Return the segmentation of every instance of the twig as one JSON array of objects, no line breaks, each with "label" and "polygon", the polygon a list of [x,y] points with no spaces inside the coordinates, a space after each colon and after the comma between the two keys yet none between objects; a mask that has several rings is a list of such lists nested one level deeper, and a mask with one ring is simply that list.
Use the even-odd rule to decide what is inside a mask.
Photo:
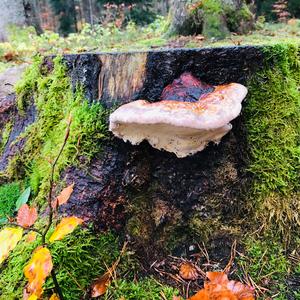
[{"label": "twig", "polygon": [[8,223],[10,222],[1,224],[1,226],[10,226],[19,227],[25,230],[26,232],[33,231],[41,235],[43,235],[43,233],[37,229],[28,227],[25,227],[16,223]]},{"label": "twig", "polygon": [[[72,121],[71,116],[68,121],[67,127],[63,143],[56,158],[55,159],[51,167],[50,183],[48,196],[47,203],[48,201],[49,213],[48,221],[47,225],[42,234],[42,242],[44,246],[46,243],[46,236],[53,222],[53,215],[54,211],[52,205],[52,194],[54,182],[54,178],[55,168],[58,161],[66,145],[67,141],[69,137],[71,123]],[[59,295],[60,300],[64,300],[63,294],[58,282],[55,271],[56,270],[52,269],[51,274],[57,294]]]},{"label": "twig", "polygon": [[60,288],[56,275],[54,267],[51,272],[51,276],[53,280],[55,288],[56,291],[59,296],[59,299],[62,300],[64,299],[61,288]]},{"label": "twig", "polygon": [[228,263],[224,269],[223,272],[227,274],[228,274],[233,264],[236,254],[236,244],[237,244],[236,240],[235,240],[232,245],[231,250],[231,254],[230,259]]},{"label": "twig", "polygon": [[42,241],[44,245],[46,236],[52,224],[53,216],[52,198],[52,194],[54,181],[54,174],[56,165],[63,151],[68,139],[70,131],[71,119],[69,117],[68,124],[65,136],[64,141],[57,156],[52,165],[50,179],[50,184],[48,196],[48,200],[49,214],[48,223],[44,231],[42,237]]}]

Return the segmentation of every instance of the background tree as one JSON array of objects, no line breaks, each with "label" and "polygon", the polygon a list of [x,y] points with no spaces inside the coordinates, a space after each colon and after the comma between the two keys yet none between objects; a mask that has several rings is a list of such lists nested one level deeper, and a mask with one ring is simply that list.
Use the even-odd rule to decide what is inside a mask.
[{"label": "background tree", "polygon": [[176,0],[172,0],[169,15],[170,23],[169,34],[189,35],[202,33],[208,37],[223,38],[231,31],[242,33],[252,30],[254,26],[254,14],[252,13],[251,4],[247,4],[245,0],[206,0],[200,1]]},{"label": "background tree", "polygon": [[75,5],[75,1],[73,0],[67,0],[69,1],[61,0],[49,0],[54,13],[58,18],[59,25],[58,28],[59,33],[63,35],[67,35],[69,33],[78,31],[77,30],[77,21]]},{"label": "background tree", "polygon": [[42,32],[39,19],[37,15],[36,8],[36,0],[0,0],[0,40],[6,40],[8,35],[8,29],[10,25],[25,26],[34,26],[39,34]]}]

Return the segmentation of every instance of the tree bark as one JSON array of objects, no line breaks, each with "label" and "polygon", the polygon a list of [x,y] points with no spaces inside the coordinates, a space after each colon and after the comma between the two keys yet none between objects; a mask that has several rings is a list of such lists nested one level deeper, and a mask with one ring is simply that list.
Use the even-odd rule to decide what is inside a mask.
[{"label": "tree bark", "polygon": [[22,26],[26,26],[30,25],[35,27],[38,33],[41,33],[40,23],[35,10],[36,9],[35,0],[26,0],[28,1],[22,0],[0,0],[0,40],[2,41],[7,40],[8,36],[8,29],[10,25]]}]

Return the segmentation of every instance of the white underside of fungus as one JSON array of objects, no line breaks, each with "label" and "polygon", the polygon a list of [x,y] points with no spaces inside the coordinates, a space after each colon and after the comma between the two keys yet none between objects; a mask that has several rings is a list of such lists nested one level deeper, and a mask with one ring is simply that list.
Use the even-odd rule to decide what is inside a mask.
[{"label": "white underside of fungus", "polygon": [[175,153],[179,157],[185,157],[203,150],[209,142],[219,143],[222,137],[230,131],[232,127],[230,121],[237,117],[240,113],[242,107],[241,104],[247,93],[247,89],[242,84],[232,83],[227,85],[216,86],[213,92],[204,95],[196,102],[181,102],[169,100],[163,100],[159,102],[152,103],[142,100],[135,101],[121,106],[110,115],[110,129],[114,135],[124,140],[136,145],[146,140],[155,148],[164,150]]}]

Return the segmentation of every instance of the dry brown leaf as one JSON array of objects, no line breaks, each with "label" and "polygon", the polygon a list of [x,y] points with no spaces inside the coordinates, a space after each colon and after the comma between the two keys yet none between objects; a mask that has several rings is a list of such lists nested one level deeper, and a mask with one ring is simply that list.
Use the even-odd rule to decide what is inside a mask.
[{"label": "dry brown leaf", "polygon": [[38,217],[36,208],[34,207],[30,208],[27,204],[23,204],[19,210],[18,213],[17,217],[17,221],[18,225],[22,226],[26,228],[30,227],[34,224]]},{"label": "dry brown leaf", "polygon": [[198,278],[198,274],[197,270],[194,265],[188,262],[184,262],[180,267],[179,274],[183,279],[188,280],[196,280]]},{"label": "dry brown leaf", "polygon": [[93,298],[98,297],[105,294],[108,287],[111,281],[111,277],[109,272],[106,272],[104,275],[97,279],[95,281],[92,285],[91,290],[91,297]]},{"label": "dry brown leaf", "polygon": [[68,201],[73,191],[74,187],[74,183],[70,185],[62,190],[60,194],[52,203],[52,207],[55,208],[64,204]]}]

